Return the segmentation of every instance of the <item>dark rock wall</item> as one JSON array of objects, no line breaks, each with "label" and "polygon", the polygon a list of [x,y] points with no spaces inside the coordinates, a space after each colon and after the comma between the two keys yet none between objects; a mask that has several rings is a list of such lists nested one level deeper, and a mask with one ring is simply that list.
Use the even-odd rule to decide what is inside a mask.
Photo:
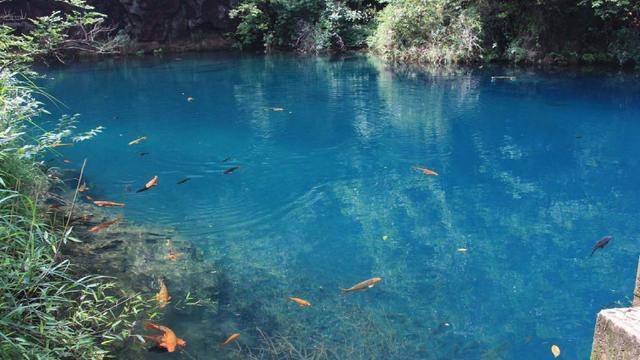
[{"label": "dark rock wall", "polygon": [[[152,42],[167,43],[179,41],[199,41],[222,36],[233,30],[233,25],[228,16],[229,10],[236,5],[238,0],[87,0],[91,5],[95,6],[96,10],[107,15],[109,22],[124,30],[132,39],[138,42]],[[30,17],[47,15],[56,10],[64,10],[60,3],[53,0],[11,0],[0,3],[0,14],[10,13]],[[14,18],[13,23],[17,23]]]}]

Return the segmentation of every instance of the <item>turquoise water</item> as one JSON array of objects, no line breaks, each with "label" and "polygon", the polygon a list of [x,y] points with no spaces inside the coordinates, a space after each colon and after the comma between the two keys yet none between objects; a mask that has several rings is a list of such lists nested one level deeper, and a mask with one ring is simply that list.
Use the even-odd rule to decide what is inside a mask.
[{"label": "turquoise water", "polygon": [[[204,259],[217,265],[225,279],[216,291],[219,310],[215,316],[168,316],[163,321],[188,341],[186,351],[175,358],[244,358],[262,344],[256,327],[271,336],[281,335],[303,352],[327,352],[332,359],[550,359],[550,346],[557,343],[565,359],[587,359],[597,311],[605,307],[629,305],[637,262],[640,201],[640,86],[634,75],[515,71],[497,68],[435,73],[390,72],[373,58],[353,57],[345,59],[247,56],[213,55],[105,61],[49,71],[44,87],[67,106],[56,111],[82,114],[79,129],[107,127],[95,140],[60,150],[75,165],[88,158],[86,175],[95,197],[128,203],[123,211],[127,219],[172,227],[204,252]],[[384,280],[368,291],[343,296],[338,289],[375,276]],[[242,334],[238,345],[220,349],[217,344],[234,331]],[[616,238],[589,258],[593,243],[609,233]],[[156,174],[160,186],[141,194],[134,191]],[[314,304],[304,310],[286,299],[295,295]],[[440,176],[426,176],[412,169],[413,165],[434,169]],[[491,80],[491,75],[516,75],[515,80]],[[126,143],[143,135],[149,138],[135,147]],[[232,174],[221,173],[232,166],[241,166]],[[148,353],[150,358],[166,358],[167,354]]]}]

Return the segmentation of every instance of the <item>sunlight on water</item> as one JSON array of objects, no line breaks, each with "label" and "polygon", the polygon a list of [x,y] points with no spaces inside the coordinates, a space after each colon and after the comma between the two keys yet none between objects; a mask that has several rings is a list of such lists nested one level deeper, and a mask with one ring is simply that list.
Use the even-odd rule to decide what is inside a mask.
[{"label": "sunlight on water", "polygon": [[[61,113],[81,113],[80,131],[101,125],[107,128],[97,139],[61,151],[76,166],[88,158],[86,174],[94,198],[125,202],[124,215],[131,221],[172,227],[204,253],[204,259],[220,269],[213,300],[218,302],[217,311],[186,315],[168,305],[163,321],[188,342],[183,358],[211,359],[259,357],[282,350],[281,358],[314,354],[343,359],[549,359],[551,344],[559,344],[564,359],[588,358],[596,313],[602,308],[629,304],[636,265],[639,203],[640,87],[632,75],[562,74],[505,71],[517,79],[491,81],[491,75],[504,75],[505,69],[429,73],[392,73],[367,56],[342,59],[216,55],[105,61],[49,71],[44,87],[66,105]],[[384,280],[367,291],[345,295],[338,290],[377,275]],[[589,258],[593,243],[609,233],[616,239]],[[238,343],[222,349],[217,345],[234,331],[242,334]],[[134,191],[157,174],[160,185],[141,194]],[[303,309],[288,299],[291,295],[310,301],[312,306]],[[440,176],[423,175],[412,166],[434,169]],[[130,147],[128,142],[143,135],[148,139]],[[240,168],[226,176],[222,171],[235,166]],[[148,353],[149,358],[165,358],[166,354]],[[175,271],[191,270],[177,265]]]}]

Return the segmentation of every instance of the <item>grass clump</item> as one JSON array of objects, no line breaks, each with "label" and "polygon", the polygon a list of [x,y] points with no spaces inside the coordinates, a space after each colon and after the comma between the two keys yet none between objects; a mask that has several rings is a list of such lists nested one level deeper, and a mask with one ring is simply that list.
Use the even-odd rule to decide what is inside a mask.
[{"label": "grass clump", "polygon": [[[80,0],[70,0],[66,2],[76,9],[69,15],[54,14],[34,21],[35,30],[27,34],[14,34],[6,25],[0,27],[0,359],[98,359],[109,357],[110,348],[124,342],[130,337],[136,317],[151,308],[140,294],[126,293],[107,277],[80,275],[82,271],[61,255],[62,248],[73,244],[72,229],[50,220],[43,210],[42,202],[47,198],[52,179],[46,175],[43,166],[38,160],[44,153],[55,150],[56,143],[84,141],[101,131],[100,127],[74,137],[75,117],[64,117],[53,131],[46,131],[37,124],[39,117],[46,112],[42,103],[36,100],[36,94],[48,96],[28,79],[36,75],[28,66],[34,58],[52,56],[60,59],[59,54],[51,53],[64,44],[70,44],[68,34],[75,28],[92,24],[100,18]],[[73,216],[69,210],[64,214],[67,218]]]}]

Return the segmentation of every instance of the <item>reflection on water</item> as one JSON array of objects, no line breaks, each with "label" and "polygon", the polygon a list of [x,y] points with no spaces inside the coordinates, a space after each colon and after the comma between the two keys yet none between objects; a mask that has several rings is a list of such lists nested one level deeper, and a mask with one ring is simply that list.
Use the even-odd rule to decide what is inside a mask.
[{"label": "reflection on water", "polygon": [[[88,157],[87,175],[94,196],[128,203],[123,213],[131,220],[173,227],[223,272],[217,279],[217,312],[197,315],[168,307],[163,321],[189,342],[184,358],[272,358],[407,359],[536,359],[548,357],[551,344],[559,344],[564,358],[581,360],[589,355],[595,313],[611,303],[627,304],[632,291],[639,209],[640,89],[632,75],[556,74],[498,69],[392,73],[372,58],[329,59],[282,56],[260,57],[217,54],[204,56],[109,61],[48,72],[47,89],[68,106],[62,112],[82,113],[82,129],[102,124],[107,130],[94,141],[65,150],[64,156],[76,163]],[[376,287],[361,293],[342,295],[338,289],[375,276],[384,278]],[[607,233],[616,236],[612,244],[589,259],[592,244]],[[132,193],[156,174],[160,185],[142,194]],[[217,344],[236,331],[242,334],[237,345],[221,348]],[[411,168],[417,165],[436,170],[441,176],[425,176]],[[287,299],[292,295],[310,301],[312,306],[304,309]],[[515,81],[491,81],[492,74],[515,76]],[[126,144],[142,135],[149,138],[138,146]],[[224,169],[240,166],[233,174],[223,175]],[[151,359],[167,355],[148,353]],[[191,181],[177,185],[186,176]],[[177,265],[176,271],[190,271]]]}]

